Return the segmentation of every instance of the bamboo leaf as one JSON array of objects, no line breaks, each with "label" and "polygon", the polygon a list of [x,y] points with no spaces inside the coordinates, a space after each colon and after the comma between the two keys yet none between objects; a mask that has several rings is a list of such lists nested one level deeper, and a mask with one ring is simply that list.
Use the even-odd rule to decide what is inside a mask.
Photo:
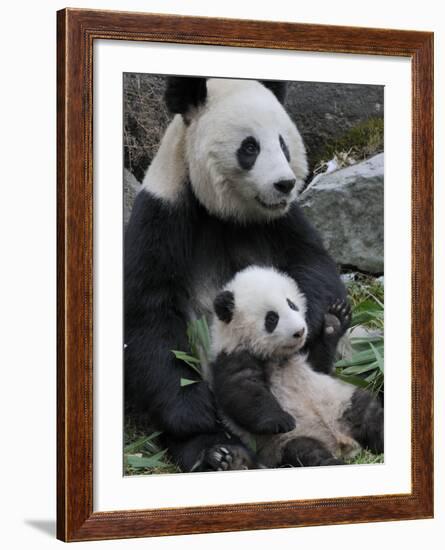
[{"label": "bamboo leaf", "polygon": [[180,386],[183,387],[188,386],[194,384],[198,382],[197,380],[192,380],[185,378],[181,378],[180,381]]},{"label": "bamboo leaf", "polygon": [[352,356],[350,360],[341,360],[336,363],[336,367],[344,367],[353,366],[366,363],[373,362],[375,358],[373,351],[370,349],[356,353]]},{"label": "bamboo leaf", "polygon": [[194,364],[199,364],[200,360],[199,359],[188,354],[184,352],[176,350],[172,350],[172,352],[176,357],[177,358],[187,362],[190,362]]},{"label": "bamboo leaf", "polygon": [[163,465],[162,458],[168,450],[165,449],[161,451],[150,457],[139,456],[128,454],[125,457],[128,465],[136,469],[145,468],[151,468]]},{"label": "bamboo leaf", "polygon": [[147,443],[159,436],[162,432],[161,431],[157,431],[152,433],[148,436],[144,436],[138,439],[134,442],[128,445],[124,448],[124,453],[130,454],[138,451],[143,448],[146,444]]},{"label": "bamboo leaf", "polygon": [[249,436],[248,434],[247,444],[250,449],[255,453],[257,453],[257,443],[255,435],[251,434]]},{"label": "bamboo leaf", "polygon": [[362,337],[351,337],[350,340],[352,345],[362,345],[362,344],[366,345],[370,343],[373,343],[377,344],[381,342],[383,342],[383,336],[381,335],[374,335],[376,336]]},{"label": "bamboo leaf", "polygon": [[371,342],[369,344],[373,351],[377,360],[379,368],[382,373],[384,372],[384,361],[383,357],[377,347],[378,346],[374,346]]},{"label": "bamboo leaf", "polygon": [[362,374],[370,371],[374,369],[378,366],[377,362],[367,364],[363,365],[356,365],[348,367],[342,369],[342,374],[347,375],[353,375]]},{"label": "bamboo leaf", "polygon": [[189,366],[196,372],[201,376],[202,376],[201,370],[199,366],[200,364],[200,360],[194,357],[187,354],[187,353],[175,350],[171,350],[177,359],[181,360],[187,364]]},{"label": "bamboo leaf", "polygon": [[369,384],[373,383],[377,381],[377,377],[381,374],[380,373],[378,370],[374,370],[370,375],[365,378],[366,382]]}]

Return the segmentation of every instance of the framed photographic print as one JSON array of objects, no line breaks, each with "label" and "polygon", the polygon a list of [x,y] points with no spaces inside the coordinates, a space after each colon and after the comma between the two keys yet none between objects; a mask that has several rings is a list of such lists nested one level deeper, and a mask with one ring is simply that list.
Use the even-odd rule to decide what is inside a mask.
[{"label": "framed photographic print", "polygon": [[432,364],[433,114],[433,33],[69,9],[58,11],[58,538],[65,541],[89,540],[424,518],[433,516]]}]

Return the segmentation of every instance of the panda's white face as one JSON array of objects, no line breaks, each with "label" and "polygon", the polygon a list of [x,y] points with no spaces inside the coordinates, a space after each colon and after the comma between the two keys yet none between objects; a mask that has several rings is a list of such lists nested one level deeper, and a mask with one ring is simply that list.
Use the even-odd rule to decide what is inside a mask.
[{"label": "panda's white face", "polygon": [[220,351],[232,352],[238,349],[248,349],[259,356],[266,358],[283,358],[293,355],[304,346],[307,335],[307,327],[305,319],[306,307],[305,299],[292,279],[272,268],[252,266],[239,272],[218,296],[215,301],[216,314],[212,327],[212,338],[213,354],[217,355]]},{"label": "panda's white face", "polygon": [[191,182],[196,196],[210,212],[224,218],[233,218],[240,221],[257,220],[279,217],[285,214],[294,200],[307,172],[307,165],[304,147],[297,129],[284,109],[272,92],[256,81],[209,79],[207,83],[207,97],[205,103],[188,114],[188,124],[185,134],[187,163]]}]

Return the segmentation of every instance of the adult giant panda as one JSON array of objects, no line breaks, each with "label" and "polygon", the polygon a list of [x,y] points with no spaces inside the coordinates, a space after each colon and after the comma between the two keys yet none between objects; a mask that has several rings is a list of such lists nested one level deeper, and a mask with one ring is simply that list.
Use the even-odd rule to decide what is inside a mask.
[{"label": "adult giant panda", "polygon": [[[231,433],[235,433],[247,444],[252,435],[256,436],[258,461],[268,467],[285,466],[313,466],[343,464],[345,459],[354,457],[363,447],[375,453],[383,453],[383,408],[372,394],[327,374],[313,371],[303,349],[307,335],[306,312],[309,304],[294,279],[269,267],[250,266],[237,274],[216,297],[214,304],[216,314],[212,324],[212,360],[206,375],[215,394],[222,418]],[[336,300],[325,315],[322,338],[336,345],[350,319],[350,309],[347,303]],[[220,469],[233,468],[233,458],[226,448],[213,450],[220,459]]]},{"label": "adult giant panda", "polygon": [[[168,127],[135,201],[125,236],[125,379],[126,403],[147,413],[161,431],[174,461],[182,470],[219,468],[213,449],[222,445],[236,447],[236,439],[230,439],[216,417],[213,396],[205,380],[181,388],[180,378],[194,378],[193,371],[173,355],[171,350],[188,350],[186,331],[189,320],[212,314],[215,294],[239,271],[252,264],[271,265],[295,279],[307,298],[307,350],[314,369],[325,372],[331,368],[334,350],[320,335],[327,309],[334,299],[345,299],[345,290],[334,263],[325,250],[318,234],[305,218],[296,202],[297,192],[307,173],[306,154],[300,134],[283,107],[285,88],[283,83],[240,80],[171,77],[168,81],[165,98],[168,107],[176,115]],[[251,457],[238,447],[247,467],[252,467]]]}]

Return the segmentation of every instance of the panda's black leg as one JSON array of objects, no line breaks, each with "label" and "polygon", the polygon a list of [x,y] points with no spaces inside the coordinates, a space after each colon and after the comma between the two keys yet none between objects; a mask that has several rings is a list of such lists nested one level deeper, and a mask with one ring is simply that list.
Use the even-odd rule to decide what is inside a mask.
[{"label": "panda's black leg", "polygon": [[344,412],[344,418],[350,427],[352,437],[359,442],[361,446],[376,454],[384,453],[384,411],[379,401],[370,393],[361,389],[356,389],[352,397],[350,407]]},{"label": "panda's black leg", "polygon": [[258,463],[254,454],[241,443],[237,437],[229,436],[224,432],[211,434],[203,434],[184,440],[179,440],[165,436],[163,438],[173,462],[184,472],[253,469],[258,467]]},{"label": "panda's black leg", "polygon": [[308,361],[314,369],[320,372],[329,373],[332,371],[335,360],[336,349],[339,341],[349,327],[351,320],[351,308],[347,301],[338,299],[330,307],[325,315],[320,335],[313,341],[309,347]]},{"label": "panda's black leg", "polygon": [[338,465],[345,464],[342,460],[335,458],[333,455],[320,441],[310,437],[298,437],[287,442],[283,450],[281,465],[284,466],[288,465],[297,467],[308,466],[315,466]]}]

